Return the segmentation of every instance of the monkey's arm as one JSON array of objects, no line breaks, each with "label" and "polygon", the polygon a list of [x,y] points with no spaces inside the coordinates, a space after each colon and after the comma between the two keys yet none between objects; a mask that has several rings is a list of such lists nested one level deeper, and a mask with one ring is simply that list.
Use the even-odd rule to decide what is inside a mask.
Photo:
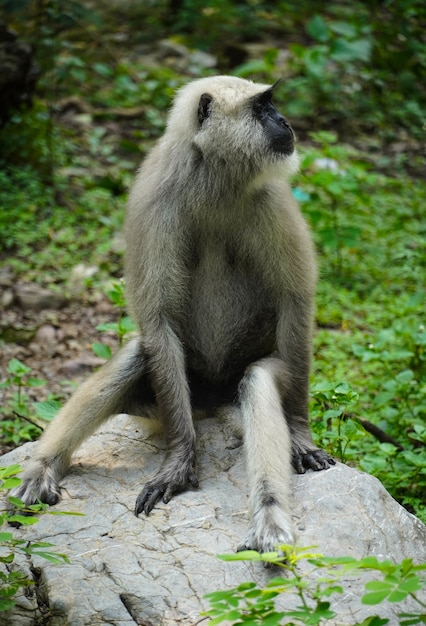
[{"label": "monkey's arm", "polygon": [[128,247],[126,254],[126,274],[129,303],[141,330],[141,343],[148,360],[149,380],[155,394],[164,428],[167,446],[166,457],[158,473],[146,485],[136,500],[135,515],[144,511],[147,515],[160,499],[167,503],[174,493],[185,489],[188,485],[197,486],[198,482],[194,471],[195,459],[194,449],[195,433],[193,426],[189,388],[186,375],[184,351],[180,335],[180,317],[187,295],[187,274],[185,263],[186,236],[182,226],[181,213],[173,204],[162,205],[158,198],[154,196],[148,206],[144,201],[143,192],[136,187],[126,223]]},{"label": "monkey's arm", "polygon": [[283,398],[283,404],[284,412],[290,428],[292,444],[292,460],[293,466],[298,473],[304,473],[307,469],[320,470],[325,469],[336,463],[326,452],[316,447],[312,440],[308,418],[308,402],[311,355],[312,315],[312,306],[309,298],[305,298],[299,294],[289,293],[286,297],[286,301],[277,326],[277,342],[279,355],[287,365],[290,375],[290,384]]},{"label": "monkey's arm", "polygon": [[175,492],[185,489],[190,484],[197,488],[198,482],[195,472],[195,454],[194,450],[195,434],[192,419],[189,389],[185,371],[183,348],[180,340],[167,322],[161,318],[154,332],[147,332],[142,340],[149,356],[151,381],[162,418],[167,444],[167,454],[162,466],[156,476],[146,484],[136,501],[135,514],[139,515],[143,510],[147,515],[161,498],[167,503]]}]

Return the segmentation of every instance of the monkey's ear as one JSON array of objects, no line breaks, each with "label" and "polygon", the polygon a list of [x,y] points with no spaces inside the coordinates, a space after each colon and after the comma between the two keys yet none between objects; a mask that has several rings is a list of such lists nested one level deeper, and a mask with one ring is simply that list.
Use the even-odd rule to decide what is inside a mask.
[{"label": "monkey's ear", "polygon": [[198,107],[198,121],[201,128],[204,121],[209,117],[210,113],[210,105],[213,99],[210,94],[205,93],[201,95]]}]

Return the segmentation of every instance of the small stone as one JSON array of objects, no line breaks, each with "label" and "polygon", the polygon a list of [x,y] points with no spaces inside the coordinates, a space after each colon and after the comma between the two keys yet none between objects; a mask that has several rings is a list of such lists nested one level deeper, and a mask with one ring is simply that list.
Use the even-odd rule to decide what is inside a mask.
[{"label": "small stone", "polygon": [[67,300],[63,295],[44,288],[36,284],[26,284],[24,285],[18,285],[16,289],[16,299],[20,307],[25,310],[32,309],[32,310],[55,309],[63,308],[67,304]]},{"label": "small stone", "polygon": [[9,307],[13,304],[15,297],[14,293],[12,289],[5,289],[1,292],[0,299],[0,307],[4,309],[5,309]]},{"label": "small stone", "polygon": [[75,266],[72,270],[70,276],[68,285],[70,293],[74,298],[82,294],[87,288],[86,281],[93,277],[99,271],[99,267],[94,265],[90,266],[81,263]]},{"label": "small stone", "polygon": [[0,287],[12,287],[14,284],[14,274],[12,268],[9,266],[5,266],[0,268]]},{"label": "small stone", "polygon": [[60,369],[65,375],[70,376],[75,376],[92,370],[104,364],[105,360],[98,357],[87,354],[88,355],[82,355],[77,358],[68,360],[63,363]]},{"label": "small stone", "polygon": [[56,342],[56,331],[54,327],[48,324],[44,324],[37,330],[36,334],[35,339],[38,343],[45,344],[51,344]]}]

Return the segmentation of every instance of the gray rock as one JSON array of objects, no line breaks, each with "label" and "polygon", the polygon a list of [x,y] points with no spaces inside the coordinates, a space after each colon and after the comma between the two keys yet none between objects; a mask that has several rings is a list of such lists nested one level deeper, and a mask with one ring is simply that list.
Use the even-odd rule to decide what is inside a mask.
[{"label": "gray rock", "polygon": [[79,296],[87,290],[87,286],[86,281],[96,275],[99,271],[99,267],[94,265],[90,266],[80,263],[73,268],[70,274],[68,284],[68,288],[73,298],[77,298]]},{"label": "gray rock", "polygon": [[67,300],[64,296],[60,294],[41,287],[36,284],[16,285],[16,300],[22,309],[26,310],[31,309],[35,310],[52,309],[58,309],[62,308],[67,304]]},{"label": "gray rock", "polygon": [[[217,559],[215,554],[233,552],[245,535],[248,524],[246,475],[241,451],[218,418],[197,421],[199,489],[179,494],[167,505],[161,504],[147,517],[136,518],[133,513],[135,499],[147,478],[159,468],[165,445],[160,434],[150,434],[144,421],[121,415],[113,419],[83,445],[74,459],[71,471],[63,481],[63,500],[51,510],[83,512],[85,517],[44,515],[36,525],[15,531],[18,536],[33,541],[53,542],[56,551],[66,553],[72,564],[55,566],[35,556],[30,562],[17,563],[37,580],[32,597],[21,597],[12,613],[0,615],[0,624],[11,626],[35,626],[43,610],[50,615],[49,625],[89,626],[110,624],[124,626],[139,624],[155,626],[195,625],[208,604],[203,597],[208,592],[232,587],[249,579],[264,584],[276,571],[243,562],[227,563]],[[348,555],[359,558],[368,555],[397,561],[412,556],[418,563],[426,560],[426,527],[391,498],[378,480],[341,464],[327,471],[293,476],[293,517],[301,546],[318,545],[318,551],[328,555]],[[359,573],[343,578],[344,594],[331,596],[332,605],[339,619],[326,622],[331,626],[351,624],[377,612],[397,625],[396,612],[413,609],[412,604],[364,607],[359,599],[371,574]],[[1,458],[1,465],[24,463],[31,456],[34,444],[26,444]],[[279,601],[294,607],[298,602],[291,595]]]}]

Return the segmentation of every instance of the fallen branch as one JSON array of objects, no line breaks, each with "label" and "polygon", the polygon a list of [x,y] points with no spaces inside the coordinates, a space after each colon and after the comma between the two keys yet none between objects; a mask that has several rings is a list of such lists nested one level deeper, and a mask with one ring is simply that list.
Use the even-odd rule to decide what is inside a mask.
[{"label": "fallen branch", "polygon": [[393,445],[400,451],[404,449],[402,445],[386,433],[380,428],[374,424],[369,421],[365,419],[358,418],[360,422],[364,429],[378,439],[382,443],[389,443]]},{"label": "fallen branch", "polygon": [[127,107],[129,108],[118,107],[104,108],[94,107],[87,102],[77,96],[73,95],[59,100],[56,105],[60,112],[64,112],[69,109],[74,109],[81,113],[88,114],[94,117],[104,117],[111,116],[120,117],[128,119],[138,118],[145,114],[145,107],[141,106],[137,107]]}]

